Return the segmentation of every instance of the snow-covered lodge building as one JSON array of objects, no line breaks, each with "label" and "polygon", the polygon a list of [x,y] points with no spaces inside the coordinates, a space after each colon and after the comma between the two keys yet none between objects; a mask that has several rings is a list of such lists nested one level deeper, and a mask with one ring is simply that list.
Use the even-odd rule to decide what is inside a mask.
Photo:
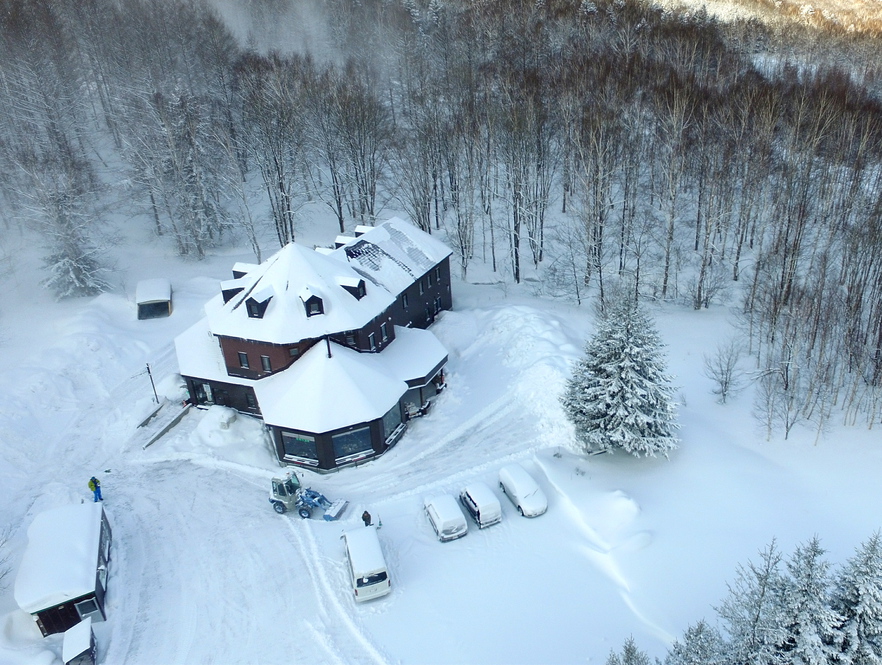
[{"label": "snow-covered lodge building", "polygon": [[279,461],[325,471],[383,453],[403,435],[408,418],[425,411],[442,384],[447,352],[428,327],[440,311],[452,308],[448,248],[428,234],[397,217],[376,227],[356,226],[355,237],[338,236],[335,249],[310,249],[291,243],[259,265],[235,264],[231,280],[220,283],[221,293],[206,304],[206,317],[175,339],[177,358],[193,404],[224,405],[262,418],[274,442]]}]

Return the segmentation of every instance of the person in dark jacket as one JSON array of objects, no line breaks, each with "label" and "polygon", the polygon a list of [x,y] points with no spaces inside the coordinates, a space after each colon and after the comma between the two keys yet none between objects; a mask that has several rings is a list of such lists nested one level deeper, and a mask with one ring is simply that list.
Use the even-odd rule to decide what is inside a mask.
[{"label": "person in dark jacket", "polygon": [[89,489],[93,492],[94,502],[103,501],[101,493],[100,482],[95,476],[90,478],[88,485]]},{"label": "person in dark jacket", "polygon": [[362,519],[366,527],[371,525],[371,518],[372,520],[370,513],[366,510],[365,510],[362,515]]}]

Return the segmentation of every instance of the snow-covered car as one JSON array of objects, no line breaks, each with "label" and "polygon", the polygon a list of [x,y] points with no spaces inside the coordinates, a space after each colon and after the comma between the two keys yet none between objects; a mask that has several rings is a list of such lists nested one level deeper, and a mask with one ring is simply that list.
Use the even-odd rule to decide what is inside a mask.
[{"label": "snow-covered car", "polygon": [[499,473],[499,486],[502,491],[514,504],[520,514],[526,517],[533,517],[541,515],[547,511],[547,499],[544,493],[534,479],[518,464],[511,464],[502,468]]},{"label": "snow-covered car", "polygon": [[425,511],[428,519],[440,541],[445,542],[459,538],[467,534],[468,526],[462,511],[452,496],[444,494],[427,498],[424,502]]},{"label": "snow-covered car", "polygon": [[480,529],[501,522],[502,514],[500,502],[486,484],[479,482],[475,482],[464,488],[460,493],[460,501],[477,524]]}]

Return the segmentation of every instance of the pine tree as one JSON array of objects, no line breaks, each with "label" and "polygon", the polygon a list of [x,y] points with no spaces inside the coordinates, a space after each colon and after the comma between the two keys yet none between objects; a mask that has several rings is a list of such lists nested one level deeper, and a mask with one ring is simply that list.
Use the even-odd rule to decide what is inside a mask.
[{"label": "pine tree", "polygon": [[734,583],[729,586],[729,594],[717,611],[723,622],[728,638],[725,662],[755,665],[774,665],[779,663],[780,646],[784,638],[782,610],[785,581],[780,569],[781,555],[774,541],[760,553],[760,564],[749,562],[746,567],[739,565]]},{"label": "pine tree", "polygon": [[80,296],[91,296],[109,290],[110,286],[104,276],[108,272],[99,261],[99,250],[88,237],[90,218],[83,208],[82,198],[63,192],[47,190],[41,191],[38,200],[42,215],[44,232],[51,244],[51,253],[44,258],[44,264],[49,274],[42,284],[54,292],[58,299]]},{"label": "pine tree", "polygon": [[635,456],[665,454],[676,447],[675,407],[672,400],[673,390],[660,353],[663,344],[651,320],[641,309],[628,302],[619,302],[610,307],[608,313],[599,323],[597,332],[587,344],[584,358],[575,367],[562,398],[564,409],[576,428],[577,435],[586,450],[612,451],[619,448]]},{"label": "pine tree", "polygon": [[606,665],[651,665],[651,661],[645,652],[641,651],[637,646],[634,640],[633,635],[624,642],[622,653],[618,654],[612,650],[606,662]]},{"label": "pine tree", "polygon": [[723,642],[718,630],[702,620],[688,628],[681,641],[676,641],[672,646],[665,660],[665,665],[723,665],[725,661],[723,654]]},{"label": "pine tree", "polygon": [[798,546],[786,566],[789,574],[784,586],[782,613],[784,631],[781,647],[786,662],[796,665],[825,665],[833,661],[833,657],[839,650],[842,639],[839,630],[843,618],[829,606],[829,564],[823,557],[825,551],[816,536],[806,544]]},{"label": "pine tree", "polygon": [[831,605],[843,618],[841,630],[843,635],[842,652],[843,662],[859,665],[882,665],[882,536],[877,532],[863,544],[836,577]]}]

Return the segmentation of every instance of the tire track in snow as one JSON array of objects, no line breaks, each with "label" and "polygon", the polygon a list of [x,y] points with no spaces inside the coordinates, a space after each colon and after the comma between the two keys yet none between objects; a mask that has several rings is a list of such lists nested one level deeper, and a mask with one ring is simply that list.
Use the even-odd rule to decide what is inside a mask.
[{"label": "tire track in snow", "polygon": [[[452,444],[460,438],[459,445],[464,445],[481,432],[493,426],[516,410],[516,406],[507,396],[502,396],[450,431],[435,442],[413,455],[402,459],[394,464],[383,469],[384,482],[378,483],[376,478],[370,478],[360,483],[348,484],[348,488],[356,490],[368,489],[373,493],[382,493],[383,490],[400,487],[403,479],[407,477],[412,477],[418,473],[432,477],[438,476],[432,468],[415,470],[419,462],[446,449],[450,449]],[[421,485],[400,493],[386,497],[383,500],[416,492],[427,485]]]},{"label": "tire track in snow", "polygon": [[644,624],[647,628],[669,644],[673,643],[675,638],[648,618],[634,603],[628,578],[621,569],[617,560],[613,553],[616,547],[603,539],[584,517],[582,512],[565,491],[554,481],[541,461],[534,458],[534,463],[542,472],[546,480],[556,493],[562,507],[575,525],[584,535],[590,543],[582,546],[585,555],[598,570],[619,587],[619,593],[623,601],[638,621]]},{"label": "tire track in snow", "polygon": [[[364,634],[352,617],[341,604],[336,592],[328,580],[315,539],[308,520],[301,521],[304,537],[300,534],[298,529],[290,519],[288,525],[298,543],[299,549],[307,560],[305,567],[310,577],[316,592],[316,597],[329,600],[334,613],[340,619],[339,623],[347,629],[354,639],[356,643],[362,647],[367,657],[378,665],[388,665],[389,661],[383,656]],[[349,659],[349,662],[366,662],[362,658]]]}]

